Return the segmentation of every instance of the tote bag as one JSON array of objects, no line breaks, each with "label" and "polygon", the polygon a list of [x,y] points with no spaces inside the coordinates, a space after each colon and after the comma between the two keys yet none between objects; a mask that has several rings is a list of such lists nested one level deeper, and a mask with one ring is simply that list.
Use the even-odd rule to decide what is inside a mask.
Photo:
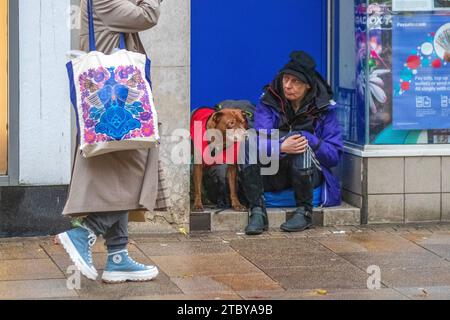
[{"label": "tote bag", "polygon": [[125,35],[120,33],[120,41],[119,50],[109,55],[97,51],[95,38],[92,0],[87,1],[89,20],[89,53],[70,61],[67,65],[67,69],[70,82],[70,89],[71,101],[76,113],[79,146],[83,156],[87,158],[117,151],[154,148],[160,144],[160,138],[158,130],[158,118],[154,103],[150,75],[151,62],[146,55],[125,50]]}]

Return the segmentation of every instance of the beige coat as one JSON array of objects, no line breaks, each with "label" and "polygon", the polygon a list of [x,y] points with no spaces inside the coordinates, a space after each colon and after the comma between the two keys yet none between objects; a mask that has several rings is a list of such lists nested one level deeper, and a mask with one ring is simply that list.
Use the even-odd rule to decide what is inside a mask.
[{"label": "beige coat", "polygon": [[[87,159],[82,156],[77,148],[68,198],[63,215],[77,216],[92,213],[127,210],[162,210],[166,209],[166,200],[158,149],[125,151],[112,153]],[[126,33],[127,50],[146,53],[137,32],[154,27],[158,21],[160,0],[106,0],[93,0],[94,20],[97,50],[109,54],[113,49],[118,47],[120,32]],[[81,0],[81,15],[80,50],[89,51],[89,46],[87,10],[87,0]],[[132,215],[130,220],[142,221],[142,214]]]}]

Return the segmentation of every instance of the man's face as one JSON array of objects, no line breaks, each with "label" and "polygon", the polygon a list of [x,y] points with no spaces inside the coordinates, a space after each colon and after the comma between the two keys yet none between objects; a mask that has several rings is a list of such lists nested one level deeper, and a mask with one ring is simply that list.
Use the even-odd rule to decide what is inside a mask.
[{"label": "man's face", "polygon": [[285,74],[283,76],[283,88],[285,97],[290,101],[294,102],[297,101],[301,101],[306,95],[311,87],[306,83],[303,82],[293,75]]}]

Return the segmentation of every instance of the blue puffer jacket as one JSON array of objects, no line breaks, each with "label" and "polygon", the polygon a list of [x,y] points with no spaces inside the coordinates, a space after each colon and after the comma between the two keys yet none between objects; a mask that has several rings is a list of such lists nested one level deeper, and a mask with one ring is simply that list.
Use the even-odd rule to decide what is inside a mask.
[{"label": "blue puffer jacket", "polygon": [[[341,205],[341,191],[340,180],[332,171],[333,168],[338,166],[343,150],[343,143],[340,126],[337,117],[337,111],[338,105],[333,102],[329,102],[328,105],[322,105],[322,112],[317,115],[314,121],[314,133],[306,131],[299,131],[297,132],[306,137],[318,160],[319,160],[324,177],[324,183],[322,195],[322,206],[327,207],[337,206]],[[283,118],[281,114],[281,109],[276,106],[271,106],[261,102],[257,106],[255,114],[255,130],[267,130],[269,134],[271,130],[280,128],[283,124]],[[269,155],[273,150],[270,141],[266,141],[261,145],[261,136],[259,146],[265,145]],[[273,146],[276,148],[280,148],[284,138],[282,137],[279,142],[280,146]],[[280,157],[286,156],[281,153]]]}]

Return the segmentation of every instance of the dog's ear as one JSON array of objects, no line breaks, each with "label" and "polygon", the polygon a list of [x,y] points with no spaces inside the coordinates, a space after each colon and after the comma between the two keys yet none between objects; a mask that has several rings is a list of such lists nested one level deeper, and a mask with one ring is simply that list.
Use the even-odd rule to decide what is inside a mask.
[{"label": "dog's ear", "polygon": [[217,124],[219,123],[224,114],[223,112],[219,111],[215,113],[214,114],[212,118],[213,122]]},{"label": "dog's ear", "polygon": [[242,110],[241,113],[242,111],[242,115],[244,119],[248,121],[248,120],[252,120],[253,118],[253,113],[249,111]]}]

